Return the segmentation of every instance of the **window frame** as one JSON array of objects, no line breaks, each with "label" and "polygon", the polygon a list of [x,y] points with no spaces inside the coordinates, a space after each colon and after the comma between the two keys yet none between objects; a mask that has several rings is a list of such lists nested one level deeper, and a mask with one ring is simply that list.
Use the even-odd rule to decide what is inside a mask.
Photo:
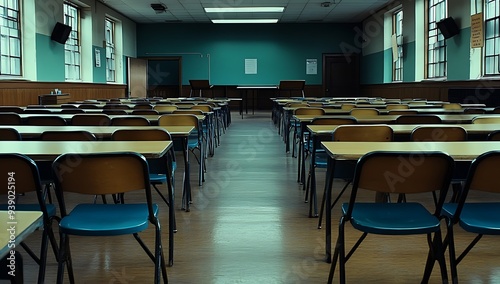
[{"label": "window frame", "polygon": [[[402,44],[403,40],[403,25],[402,21],[404,16],[402,8],[400,8],[393,12],[392,17],[392,34],[396,34],[397,49],[398,59],[392,63],[392,82],[403,82],[403,48]],[[401,16],[398,20],[398,15],[399,13]],[[402,27],[399,30],[398,27]],[[399,67],[398,65],[399,62]]]},{"label": "window frame", "polygon": [[[426,3],[426,38],[426,53],[425,55],[426,59],[425,78],[430,79],[442,79],[447,77],[447,47],[446,40],[437,27],[437,22],[447,17],[448,13],[448,5],[447,0],[428,0]],[[444,5],[444,16],[441,18],[437,18],[436,11],[439,5]],[[433,48],[431,48],[431,41],[433,45]]]},{"label": "window frame", "polygon": [[[16,7],[11,7],[8,5],[4,6],[0,6],[7,11],[7,15],[3,18],[8,22],[9,26],[0,26],[0,36],[2,39],[0,43],[0,76],[5,77],[23,77],[23,52],[22,29],[22,23],[21,4],[19,0],[15,0],[11,3],[16,3]],[[8,51],[4,56],[2,50],[4,45],[3,38],[8,36],[8,43],[6,44]],[[17,39],[18,50],[16,55],[16,52],[12,52],[13,47],[12,44],[14,44],[11,39]],[[5,60],[9,62],[5,65],[8,65],[9,72],[3,72],[4,67],[3,61]],[[13,72],[12,68],[13,64],[18,66],[18,73]],[[12,30],[16,30],[17,36],[12,36]],[[9,16],[9,11],[13,11],[12,13],[16,14],[16,16]],[[4,29],[8,29],[9,32],[5,34],[3,33]],[[17,61],[17,64],[13,62],[13,61]]]},{"label": "window frame", "polygon": [[[69,25],[73,28],[72,29],[68,38],[68,39],[64,45],[65,77],[65,81],[82,81],[82,76],[81,39],[81,8],[75,4],[66,0],[63,4],[64,16],[64,24]],[[76,19],[70,23],[68,22],[68,18],[75,18],[66,13],[66,7],[70,7],[70,9],[75,9],[76,13]],[[69,77],[69,69],[73,69],[72,75],[73,74],[78,76]],[[68,52],[70,56],[73,56],[73,61],[68,61]],[[76,32],[73,26],[73,22],[76,22]],[[74,42],[75,44],[71,44]]]},{"label": "window frame", "polygon": [[[116,38],[115,34],[116,30],[116,21],[109,17],[105,17],[105,39],[106,45],[105,49],[106,57],[106,81],[109,83],[114,83],[117,81],[116,74]],[[108,28],[108,23],[112,24],[111,25],[111,29]],[[110,35],[108,35],[108,31],[110,31]]]},{"label": "window frame", "polygon": [[[498,26],[500,23],[500,0],[486,0],[483,2],[484,6],[484,15],[483,13],[484,21],[484,37],[483,60],[483,73],[485,77],[492,76],[500,76],[500,27]],[[489,11],[488,4],[493,2],[495,7],[494,10],[493,17],[489,17]],[[490,58],[493,60],[493,72],[489,72],[490,66],[488,62]],[[490,21],[494,29],[490,36],[488,29]],[[491,53],[489,47],[489,42],[492,42],[493,51]],[[495,61],[496,63],[496,71],[495,68]]]}]

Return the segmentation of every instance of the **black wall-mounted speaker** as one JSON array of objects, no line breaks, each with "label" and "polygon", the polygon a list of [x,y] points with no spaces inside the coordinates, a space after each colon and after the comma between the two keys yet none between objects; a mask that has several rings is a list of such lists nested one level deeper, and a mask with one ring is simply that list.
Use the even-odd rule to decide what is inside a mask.
[{"label": "black wall-mounted speaker", "polygon": [[446,39],[450,38],[458,34],[460,30],[455,21],[452,17],[448,17],[436,23],[437,26],[440,31],[444,37]]},{"label": "black wall-mounted speaker", "polygon": [[63,24],[64,23],[57,22],[52,32],[51,37],[52,40],[62,44],[65,44],[70,34],[71,30],[71,26]]}]

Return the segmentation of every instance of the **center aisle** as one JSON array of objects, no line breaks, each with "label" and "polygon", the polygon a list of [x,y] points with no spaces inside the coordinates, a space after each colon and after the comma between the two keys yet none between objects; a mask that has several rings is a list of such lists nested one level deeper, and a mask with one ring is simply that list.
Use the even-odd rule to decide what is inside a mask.
[{"label": "center aisle", "polygon": [[296,181],[296,159],[285,154],[283,143],[271,121],[269,111],[240,119],[234,119],[226,134],[222,135],[221,147],[217,148],[214,157],[208,159],[206,181],[202,187],[193,187],[193,203],[190,212],[177,211],[176,258],[174,266],[169,269],[169,279],[173,283],[323,283],[327,277],[329,265],[323,262],[324,240],[324,232],[315,228],[316,219],[307,218],[307,206],[303,201],[303,191]]}]

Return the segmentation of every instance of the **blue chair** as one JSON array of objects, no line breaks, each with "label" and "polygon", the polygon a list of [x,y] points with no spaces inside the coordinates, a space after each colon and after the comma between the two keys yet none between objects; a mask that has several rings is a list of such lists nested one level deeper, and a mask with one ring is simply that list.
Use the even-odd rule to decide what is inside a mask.
[{"label": "blue chair", "polygon": [[[70,256],[69,236],[72,235],[96,237],[101,236],[112,236],[132,234],[154,263],[154,283],[159,283],[163,275],[163,282],[168,283],[164,257],[161,240],[161,231],[158,216],[158,205],[152,203],[148,164],[144,156],[137,153],[117,152],[115,153],[91,154],[63,154],[54,160],[53,167],[55,179],[55,190],[60,207],[61,219],[59,224],[60,244],[58,263],[57,283],[63,283],[64,277],[64,263],[68,266],[69,281],[74,284],[74,278]],[[144,203],[116,204],[91,204],[81,203],[77,205],[69,212],[64,197],[67,192],[92,195],[113,194],[123,194],[132,191],[144,191]],[[148,222],[155,227],[155,244],[154,255],[147,247],[138,234],[148,228]],[[79,158],[75,165],[75,157]]]},{"label": "blue chair", "polygon": [[[435,261],[439,261],[443,284],[447,281],[447,275],[441,233],[439,216],[451,180],[454,162],[450,156],[441,152],[391,152],[375,151],[364,155],[357,161],[349,203],[342,204],[338,236],[329,276],[328,283],[332,283],[337,261],[339,265],[340,283],[345,283],[346,279],[345,265],[348,260],[368,234],[391,235],[414,235],[421,234],[427,236],[429,248],[427,263],[422,282],[427,283]],[[397,203],[377,202],[364,202],[358,201],[359,190],[387,194],[394,193],[407,195],[435,191],[440,193],[435,210],[431,211],[423,204],[416,202]],[[345,225],[349,222],[355,230],[361,231],[362,235],[347,254],[345,243]],[[380,258],[373,261],[380,262]]]},{"label": "blue chair", "polygon": [[[21,154],[0,154],[0,171],[5,174],[11,172],[16,173],[12,177],[15,182],[15,189],[16,197],[15,210],[20,211],[42,211],[43,221],[43,230],[41,240],[40,252],[38,256],[23,242],[20,244],[25,250],[35,261],[39,266],[38,279],[38,283],[44,283],[48,244],[50,242],[55,256],[58,257],[58,248],[52,227],[52,223],[55,219],[56,223],[59,219],[56,215],[56,208],[54,205],[45,203],[45,199],[37,165],[31,158]],[[21,194],[26,194],[31,192],[35,192],[37,197],[38,203],[34,204],[23,204],[21,201],[22,197]],[[1,187],[0,194],[4,195],[8,195],[8,188],[6,185]],[[9,203],[1,203],[0,210],[9,210]],[[6,202],[8,198],[1,199]]]},{"label": "blue chair", "polygon": [[[500,163],[500,151],[491,151],[478,156],[471,164],[465,183],[457,203],[448,203],[443,205],[442,215],[445,219],[447,224],[447,235],[445,239],[445,244],[448,243],[450,260],[450,268],[453,283],[458,283],[458,277],[457,266],[484,235],[500,235],[500,202],[492,200],[487,202],[476,202],[468,201],[468,196],[470,191],[477,191],[491,193],[500,193],[500,188],[497,176]],[[453,228],[457,223],[464,231],[476,234],[476,236],[457,258],[456,252]]]}]

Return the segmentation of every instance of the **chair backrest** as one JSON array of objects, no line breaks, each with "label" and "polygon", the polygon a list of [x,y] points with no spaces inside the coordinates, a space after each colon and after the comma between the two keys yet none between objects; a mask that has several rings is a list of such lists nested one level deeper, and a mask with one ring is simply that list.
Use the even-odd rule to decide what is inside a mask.
[{"label": "chair backrest", "polygon": [[78,108],[76,105],[72,104],[61,104],[60,107],[65,109],[69,109]]},{"label": "chair backrest", "polygon": [[101,113],[109,115],[125,115],[127,114],[126,110],[118,109],[103,109]]},{"label": "chair backrest", "polygon": [[457,110],[462,109],[462,108],[461,104],[457,103],[445,103],[444,105],[443,103],[443,108],[449,110]]},{"label": "chair backrest", "polygon": [[350,216],[357,193],[358,189],[370,190],[385,193],[394,193],[407,194],[438,191],[440,192],[440,197],[437,203],[435,214],[439,214],[440,208],[444,202],[451,179],[454,167],[454,160],[448,155],[442,152],[429,151],[427,152],[395,152],[376,151],[365,154],[357,162],[354,176],[350,204],[347,215]]},{"label": "chair backrest", "polygon": [[84,104],[80,104],[78,107],[78,108],[83,109],[97,109],[100,107],[96,105],[91,103],[82,103]]},{"label": "chair backrest", "polygon": [[203,112],[208,112],[212,111],[212,109],[210,105],[197,104],[199,105],[192,106],[191,109],[194,110],[201,110]]},{"label": "chair backrest", "polygon": [[60,113],[63,114],[71,114],[84,113],[86,112],[82,109],[76,108],[64,108],[62,109],[61,109]]},{"label": "chair backrest", "polygon": [[17,114],[23,113],[24,110],[20,107],[16,106],[0,106],[0,112],[6,112],[19,113]]},{"label": "chair backrest", "polygon": [[483,108],[465,108],[463,111],[464,114],[485,114],[486,112],[487,111]]},{"label": "chair backrest", "polygon": [[203,90],[210,89],[211,87],[209,80],[189,80],[190,86],[193,90]]},{"label": "chair backrest", "polygon": [[49,110],[45,109],[25,109],[23,112],[23,113],[28,114],[48,114],[53,113]]},{"label": "chair backrest", "polygon": [[311,122],[311,124],[316,125],[333,125],[352,124],[357,124],[357,120],[353,117],[315,117]]},{"label": "chair backrest", "polygon": [[356,106],[356,104],[348,103],[343,103],[341,106],[341,110],[351,110],[355,108]]},{"label": "chair backrest", "polygon": [[112,140],[121,141],[171,141],[172,139],[169,133],[163,129],[157,128],[153,128],[151,129],[135,129],[117,130],[112,133]]},{"label": "chair backrest", "polygon": [[[43,190],[37,165],[32,159],[22,154],[13,153],[11,154],[0,154],[0,171],[6,175],[6,181],[9,181],[10,177],[14,183],[15,181],[15,190],[16,194],[21,194],[35,191],[37,196],[37,201],[43,214],[44,221],[48,222],[48,216],[43,195]],[[0,190],[0,195],[8,194],[9,188],[8,186],[2,186]],[[7,198],[3,200],[7,204]]]},{"label": "chair backrest", "polygon": [[409,106],[406,104],[387,104],[386,107],[387,110],[400,110],[409,109]]},{"label": "chair backrest", "polygon": [[22,120],[18,113],[11,112],[13,113],[9,112],[1,113],[0,111],[0,125],[20,125],[22,124]]},{"label": "chair backrest", "polygon": [[96,138],[94,134],[87,131],[80,130],[76,130],[74,131],[45,131],[41,134],[40,139],[44,141],[94,141],[97,139]]},{"label": "chair backrest", "polygon": [[203,111],[198,109],[179,109],[172,112],[174,114],[188,114],[199,115],[203,115]]},{"label": "chair backrest", "polygon": [[109,126],[111,122],[111,121],[110,117],[106,114],[100,113],[95,113],[91,114],[76,114],[72,117],[71,122],[72,125],[83,126]]},{"label": "chair backrest", "polygon": [[492,113],[496,114],[500,114],[500,107],[495,107],[492,112]]},{"label": "chair backrest", "polygon": [[48,126],[62,126],[66,125],[66,122],[62,117],[58,116],[52,115],[50,116],[30,116],[26,118],[26,123],[27,125]]},{"label": "chair backrest", "polygon": [[108,103],[103,106],[103,109],[107,109],[122,110],[126,110],[131,108],[128,105],[124,104],[120,104]]},{"label": "chair backrest", "polygon": [[197,129],[199,129],[199,124],[198,119],[195,115],[189,114],[168,114],[166,115],[161,115],[158,119],[158,125],[161,126],[192,126],[196,128]]},{"label": "chair backrest", "polygon": [[0,140],[3,141],[18,141],[22,140],[20,133],[15,129],[13,128],[0,128]]},{"label": "chair backrest", "polygon": [[[113,152],[115,153],[93,154],[64,154],[56,158],[52,166],[55,178],[56,191],[59,200],[63,200],[62,193],[67,192],[96,195],[109,194],[116,194],[123,193],[135,190],[146,190],[149,202],[151,199],[148,165],[145,158],[141,154],[129,152]],[[65,205],[60,203],[61,207],[61,215],[65,215]],[[78,163],[75,165],[75,157],[78,157]]]},{"label": "chair backrest", "polygon": [[319,115],[317,116],[323,115],[325,114],[325,110],[321,108],[304,107],[300,107],[300,108],[295,109],[294,114],[297,115]]},{"label": "chair backrest", "polygon": [[500,141],[500,130],[495,130],[497,131],[494,131],[488,134],[487,139],[489,141]]},{"label": "chair backrest", "polygon": [[390,126],[386,125],[339,125],[333,133],[333,141],[354,142],[360,142],[364,141],[371,142],[378,142],[393,141],[393,130]]},{"label": "chair backrest", "polygon": [[498,179],[495,177],[498,173],[498,167],[500,164],[500,151],[490,151],[482,154],[473,160],[469,169],[468,176],[464,185],[464,190],[473,190],[496,193],[500,193],[500,187],[498,183]]},{"label": "chair backrest", "polygon": [[175,105],[155,105],[153,109],[161,113],[162,112],[173,112],[173,111],[178,109],[179,108]]},{"label": "chair backrest", "polygon": [[139,109],[137,110],[133,110],[132,113],[134,115],[159,115],[159,112],[153,109]]},{"label": "chair backrest", "polygon": [[500,151],[491,151],[482,154],[472,161],[468,172],[467,177],[460,195],[457,208],[454,215],[454,223],[458,221],[464,204],[467,199],[470,190],[494,193],[500,193],[500,188],[498,185],[498,179],[495,177],[498,173],[498,165],[500,165]]},{"label": "chair backrest", "polygon": [[153,107],[153,106],[149,104],[145,104],[141,103],[142,104],[136,104],[133,108],[134,110],[139,109],[152,109]]},{"label": "chair backrest", "polygon": [[495,116],[488,115],[484,116],[478,116],[473,118],[472,121],[473,124],[500,124],[500,116]]},{"label": "chair backrest", "polygon": [[356,117],[372,116],[376,116],[379,115],[379,111],[377,109],[373,108],[354,108],[350,110],[350,115]]},{"label": "chair backrest", "polygon": [[438,124],[442,123],[442,121],[440,117],[436,115],[426,115],[421,114],[417,115],[402,115],[397,118],[396,119],[396,123],[399,124]]},{"label": "chair backrest", "polygon": [[417,115],[418,113],[418,111],[417,110],[405,109],[395,109],[393,110],[389,110],[388,113],[390,115]]},{"label": "chair backrest", "polygon": [[411,141],[439,141],[443,142],[452,141],[467,141],[467,131],[463,127],[457,126],[419,126],[412,130],[411,137]]},{"label": "chair backrest", "polygon": [[149,126],[150,124],[149,120],[143,117],[139,116],[125,116],[121,117],[115,117],[111,119],[111,125],[116,126]]}]

